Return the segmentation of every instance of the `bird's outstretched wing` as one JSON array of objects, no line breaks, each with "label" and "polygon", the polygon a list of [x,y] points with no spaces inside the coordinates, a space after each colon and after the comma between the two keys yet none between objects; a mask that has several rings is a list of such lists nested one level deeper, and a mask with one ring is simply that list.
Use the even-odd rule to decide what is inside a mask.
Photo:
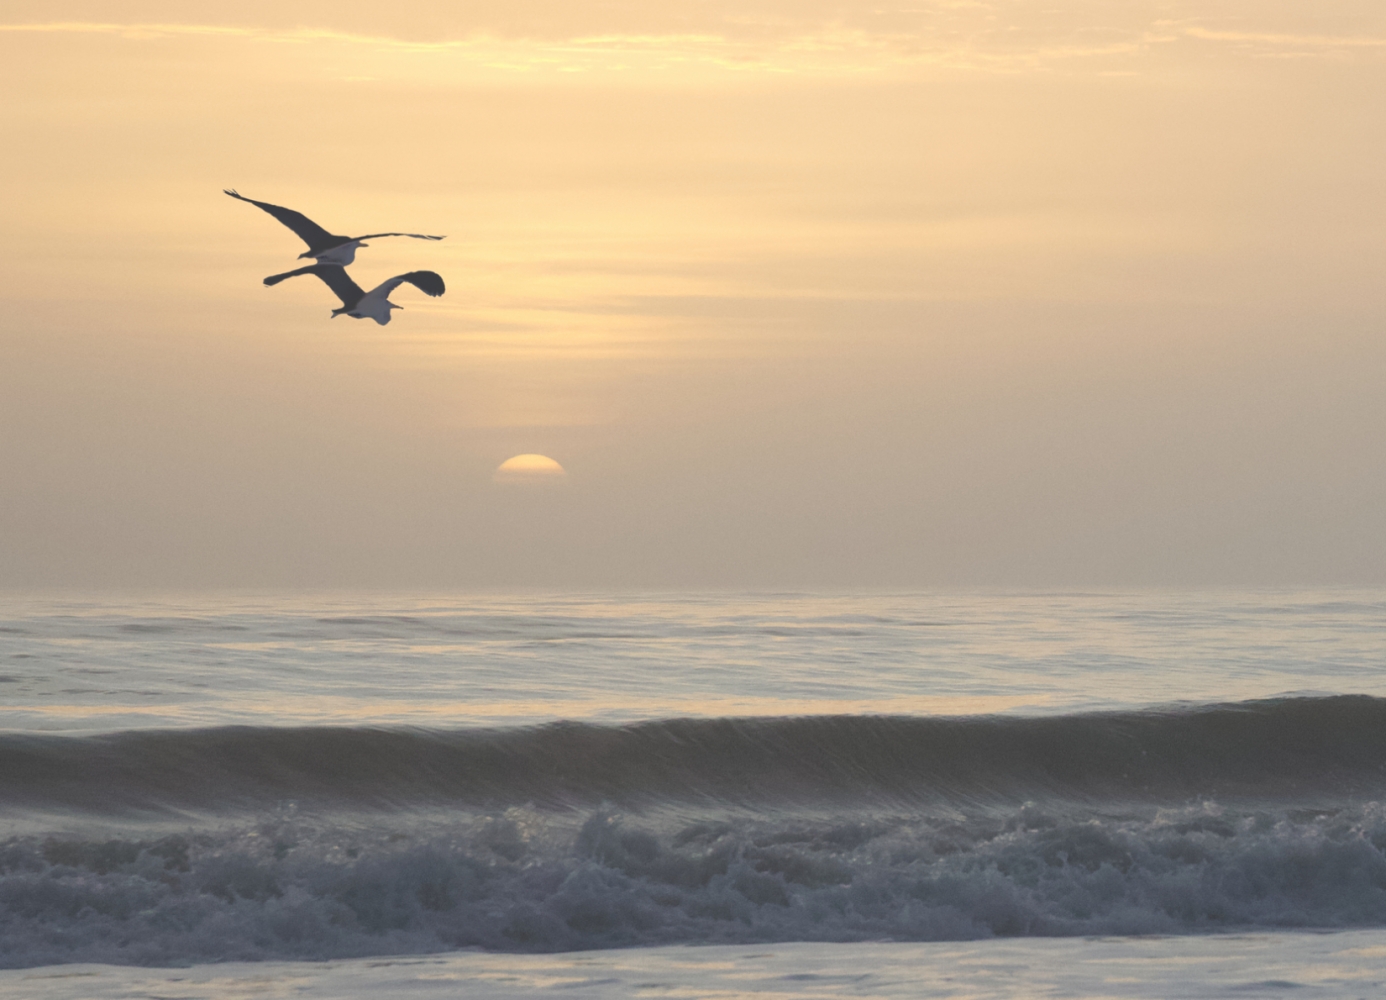
[{"label": "bird's outstretched wing", "polygon": [[369,234],[357,237],[351,239],[358,241],[369,239],[397,236],[402,236],[435,241],[445,239],[445,236],[439,236],[419,234],[394,232],[384,233]]},{"label": "bird's outstretched wing", "polygon": [[428,271],[415,271],[390,278],[374,289],[368,294],[383,298],[387,296],[402,283],[410,283],[428,295],[434,297],[441,296],[446,291],[444,280],[436,272]]},{"label": "bird's outstretched wing", "polygon": [[307,243],[310,251],[315,253],[339,245],[350,238],[332,234],[297,211],[247,198],[241,195],[233,189],[225,189],[224,193],[234,198],[253,204],[271,215],[294,232]]},{"label": "bird's outstretched wing", "polygon": [[[272,286],[291,277],[306,274],[315,274],[342,300],[344,308],[353,309],[366,294],[347,274],[341,265],[314,264],[264,278],[265,286]],[[416,272],[416,274],[431,274],[431,272]],[[395,283],[409,276],[401,276]],[[441,293],[441,279],[437,279],[439,284]]]}]

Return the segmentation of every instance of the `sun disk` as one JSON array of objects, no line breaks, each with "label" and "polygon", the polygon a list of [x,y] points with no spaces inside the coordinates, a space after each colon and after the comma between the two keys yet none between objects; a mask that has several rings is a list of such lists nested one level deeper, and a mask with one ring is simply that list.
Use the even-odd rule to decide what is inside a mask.
[{"label": "sun disk", "polygon": [[540,454],[526,453],[509,458],[497,468],[493,476],[494,481],[500,483],[550,483],[562,481],[566,476],[566,471],[556,460]]}]

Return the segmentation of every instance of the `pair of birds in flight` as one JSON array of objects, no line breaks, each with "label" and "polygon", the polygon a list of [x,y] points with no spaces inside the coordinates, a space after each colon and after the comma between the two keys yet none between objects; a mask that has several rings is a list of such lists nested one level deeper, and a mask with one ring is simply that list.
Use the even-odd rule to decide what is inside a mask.
[{"label": "pair of birds in flight", "polygon": [[314,258],[317,263],[265,278],[264,285],[272,286],[294,276],[312,274],[320,278],[342,301],[342,307],[332,311],[332,317],[347,315],[356,318],[370,318],[380,325],[389,324],[391,311],[401,307],[389,301],[388,295],[403,283],[410,283],[431,297],[441,296],[445,290],[443,278],[434,271],[414,271],[392,277],[367,293],[347,275],[345,267],[353,263],[357,249],[369,245],[362,241],[400,235],[437,242],[445,237],[410,233],[379,233],[353,237],[332,234],[297,211],[247,198],[232,189],[225,189],[225,194],[259,207],[285,225],[307,243],[308,248],[299,258]]}]

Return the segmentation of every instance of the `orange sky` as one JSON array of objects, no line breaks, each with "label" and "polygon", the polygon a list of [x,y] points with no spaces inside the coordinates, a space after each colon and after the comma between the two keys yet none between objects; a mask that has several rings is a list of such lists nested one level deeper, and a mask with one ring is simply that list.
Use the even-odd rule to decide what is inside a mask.
[{"label": "orange sky", "polygon": [[[6,293],[0,348],[0,586],[904,586],[1386,582],[1386,333],[1385,8],[1366,2],[1064,3],[534,3],[454,4],[107,2],[0,2],[0,171]],[[449,294],[434,301],[405,286],[391,326],[328,316],[336,301],[311,278],[263,289],[259,278],[294,266],[301,244],[265,214],[220,195],[223,187],[301,210],[336,231],[447,232],[445,243],[386,239],[361,252],[351,272],[363,286],[418,267],[443,273]],[[528,451],[553,456],[569,471],[562,488],[527,493],[492,481],[502,460]]]}]

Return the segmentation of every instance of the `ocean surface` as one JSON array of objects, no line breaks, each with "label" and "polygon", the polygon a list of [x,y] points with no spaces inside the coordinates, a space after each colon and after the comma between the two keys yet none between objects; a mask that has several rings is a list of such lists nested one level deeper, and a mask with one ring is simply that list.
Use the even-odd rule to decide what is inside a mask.
[{"label": "ocean surface", "polygon": [[0,996],[227,996],[269,982],[260,995],[471,995],[1084,996],[1369,996],[1386,983],[1386,591],[444,597],[323,596],[150,599],[0,597],[0,970]]}]

